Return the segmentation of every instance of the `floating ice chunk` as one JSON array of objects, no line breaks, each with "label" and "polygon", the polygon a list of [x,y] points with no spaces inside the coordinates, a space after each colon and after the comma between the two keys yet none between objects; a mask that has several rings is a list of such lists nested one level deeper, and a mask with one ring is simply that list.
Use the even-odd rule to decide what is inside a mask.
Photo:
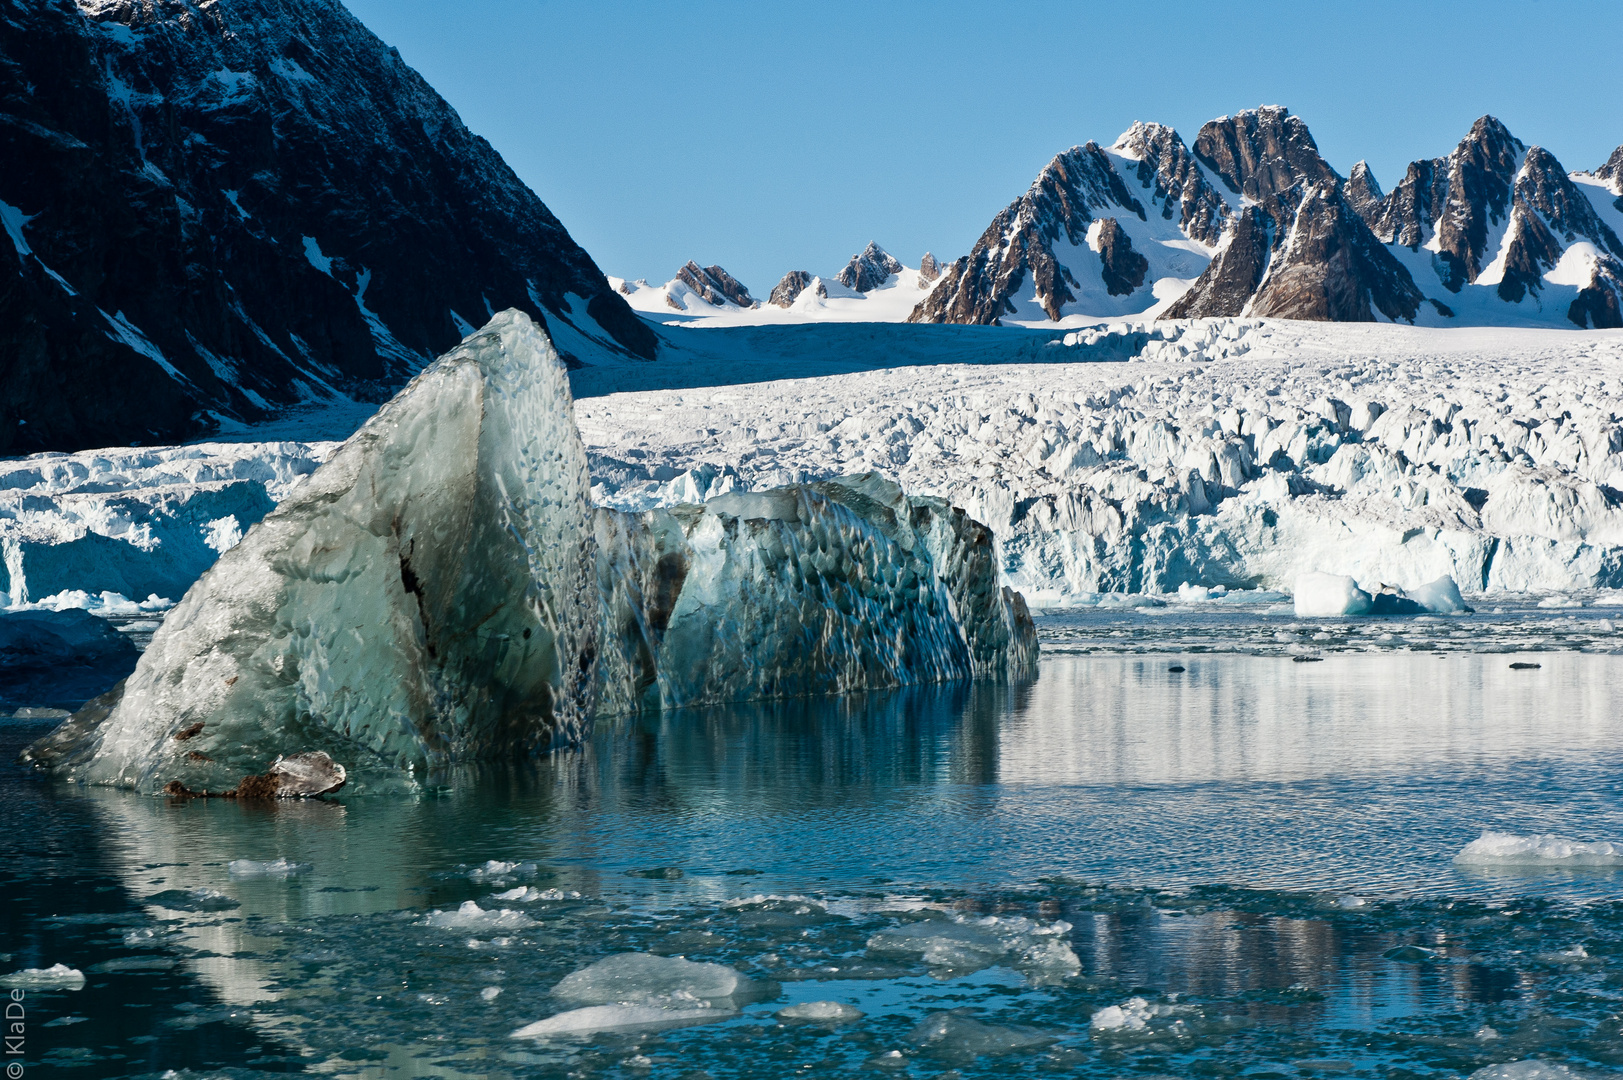
[{"label": "floating ice chunk", "polygon": [[493,1002],[502,992],[502,987],[491,986],[483,988],[480,992],[480,998],[486,1002]]},{"label": "floating ice chunk", "polygon": [[1186,603],[1197,603],[1220,599],[1228,596],[1229,590],[1222,585],[1208,587],[1186,583],[1181,583],[1178,587],[1177,594],[1179,601]]},{"label": "floating ice chunk", "polygon": [[204,887],[187,890],[174,889],[164,890],[146,897],[146,903],[174,910],[206,912],[230,910],[241,906],[239,901],[222,892]]},{"label": "floating ice chunk", "polygon": [[1294,611],[1300,617],[1331,617],[1369,614],[1373,607],[1373,597],[1360,588],[1352,577],[1310,571],[1296,578],[1294,597]]},{"label": "floating ice chunk", "polygon": [[469,870],[467,875],[470,880],[477,882],[491,881],[517,877],[533,876],[537,871],[537,864],[533,862],[508,862],[497,860],[490,860],[481,866]]},{"label": "floating ice chunk", "polygon": [[1535,1060],[1524,1060],[1515,1062],[1487,1066],[1470,1074],[1467,1080],[1586,1080],[1590,1074],[1576,1071],[1562,1064]]},{"label": "floating ice chunk", "polygon": [[567,1011],[522,1027],[511,1033],[511,1037],[537,1039],[552,1036],[583,1035],[601,1031],[648,1031],[714,1022],[738,1015],[734,1009],[693,1008],[679,1009],[648,1005],[611,1004],[585,1007]]},{"label": "floating ice chunk", "polygon": [[80,990],[86,985],[86,977],[80,970],[58,963],[48,968],[30,968],[17,971],[0,979],[0,985],[18,989],[55,989]]},{"label": "floating ice chunk", "polygon": [[1576,598],[1557,594],[1544,597],[1538,602],[1537,607],[1543,609],[1556,609],[1579,608],[1584,606],[1583,600]]},{"label": "floating ice chunk", "polygon": [[999,1055],[1049,1044],[1055,1041],[1056,1036],[1030,1027],[987,1024],[953,1012],[938,1012],[929,1016],[910,1031],[909,1040],[952,1057],[976,1057],[984,1055]]},{"label": "floating ice chunk", "polygon": [[992,532],[940,498],[910,496],[876,472],[759,492],[723,494],[706,505],[634,514],[595,509],[565,369],[547,334],[521,312],[507,310],[419,375],[203,575],[161,625],[118,698],[85,710],[24,753],[28,760],[72,779],[155,791],[236,792],[278,754],[326,753],[356,775],[444,766],[460,760],[517,757],[580,738],[593,713],[850,692],[1036,670],[1037,635],[1023,598],[1001,583]]},{"label": "floating ice chunk", "polygon": [[545,901],[573,900],[581,898],[582,894],[575,891],[566,891],[555,888],[539,889],[532,886],[520,886],[503,892],[492,894],[491,899],[495,900],[526,903],[530,902]]},{"label": "floating ice chunk", "polygon": [[1581,842],[1546,834],[1527,836],[1485,830],[1480,837],[1466,845],[1454,858],[1455,864],[1483,866],[1534,866],[1555,865],[1578,866],[1623,866],[1623,844],[1604,842]]},{"label": "floating ice chunk", "polygon": [[1065,939],[1072,926],[1065,922],[1040,924],[1020,916],[971,918],[959,916],[948,919],[930,919],[877,933],[867,940],[868,952],[878,955],[916,956],[932,966],[973,970],[1004,962],[1026,970],[1075,972],[1081,964]]},{"label": "floating ice chunk", "polygon": [[1119,1005],[1108,1006],[1095,1012],[1090,1019],[1090,1032],[1095,1035],[1132,1035],[1146,1033],[1177,1035],[1187,1033],[1186,1017],[1193,1016],[1195,1012],[1188,1007],[1169,1003],[1153,1003],[1142,997],[1136,996]]},{"label": "floating ice chunk", "polygon": [[774,1014],[780,1019],[840,1023],[850,1022],[862,1018],[864,1013],[851,1005],[831,1000],[818,1000],[787,1007]]},{"label": "floating ice chunk", "polygon": [[1452,614],[1472,611],[1465,603],[1459,591],[1457,584],[1451,576],[1445,575],[1435,580],[1408,591],[1408,596],[1429,612],[1440,614]]},{"label": "floating ice chunk", "polygon": [[488,930],[519,929],[537,925],[534,920],[520,912],[509,909],[489,910],[481,909],[474,900],[465,901],[454,913],[436,909],[426,917],[423,925],[446,929],[477,929]]},{"label": "floating ice chunk", "polygon": [[771,984],[759,983],[724,965],[639,953],[625,953],[611,956],[565,976],[552,990],[552,995],[563,1000],[593,1004],[644,1004],[669,1008],[720,1007],[733,1008],[742,1001],[758,1000],[775,992]]},{"label": "floating ice chunk", "polygon": [[293,862],[283,858],[266,862],[247,860],[234,860],[228,863],[227,869],[230,877],[234,879],[255,878],[285,878],[306,872],[311,869],[310,864]]}]

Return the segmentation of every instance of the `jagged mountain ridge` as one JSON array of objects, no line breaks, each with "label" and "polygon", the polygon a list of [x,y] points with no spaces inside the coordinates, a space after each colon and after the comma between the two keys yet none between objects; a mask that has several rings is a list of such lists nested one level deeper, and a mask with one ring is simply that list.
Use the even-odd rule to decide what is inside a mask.
[{"label": "jagged mountain ridge", "polygon": [[[1139,123],[1107,149],[1091,142],[1054,157],[1024,194],[997,215],[968,255],[945,269],[942,282],[913,311],[910,322],[1054,322],[1073,315],[1092,318],[1144,313],[1167,318],[1254,315],[1339,321],[1388,320],[1442,325],[1516,323],[1619,326],[1623,295],[1623,198],[1623,147],[1595,174],[1567,174],[1549,152],[1517,141],[1497,120],[1484,116],[1448,157],[1415,162],[1389,195],[1362,161],[1343,179],[1321,156],[1304,121],[1280,107],[1268,106],[1211,121],[1189,146],[1171,127]],[[1122,260],[1145,267],[1141,278],[1121,273]]]},{"label": "jagged mountain ridge", "polygon": [[27,0],[0,9],[0,205],[9,239],[0,248],[0,453],[186,439],[207,433],[221,420],[254,420],[300,400],[385,394],[495,310],[516,306],[547,322],[565,350],[653,357],[657,338],[612,291],[595,263],[484,140],[468,131],[448,104],[335,0]]},{"label": "jagged mountain ridge", "polygon": [[707,322],[860,321],[901,322],[941,276],[941,264],[926,251],[917,270],[908,267],[876,243],[870,241],[862,251],[853,255],[837,273],[824,278],[805,270],[790,270],[772,288],[764,304],[752,297],[747,288],[719,265],[702,268],[691,260],[663,285],[654,285],[644,279],[624,280],[611,277],[611,283],[643,317],[658,321]]}]

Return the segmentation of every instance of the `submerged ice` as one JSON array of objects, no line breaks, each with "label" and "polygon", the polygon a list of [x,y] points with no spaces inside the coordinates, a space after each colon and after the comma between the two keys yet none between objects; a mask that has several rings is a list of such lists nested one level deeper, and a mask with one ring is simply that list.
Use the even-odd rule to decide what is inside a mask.
[{"label": "submerged ice", "polygon": [[565,369],[546,334],[521,313],[509,310],[424,371],[205,573],[167,617],[127,682],[29,750],[33,761],[79,780],[185,793],[248,792],[272,760],[294,752],[319,754],[362,774],[439,767],[462,759],[508,757],[578,740],[595,713],[876,688],[1027,670],[1036,660],[1035,632],[1021,597],[999,585],[991,532],[940,499],[910,498],[888,480],[861,476],[635,514],[594,509]]}]

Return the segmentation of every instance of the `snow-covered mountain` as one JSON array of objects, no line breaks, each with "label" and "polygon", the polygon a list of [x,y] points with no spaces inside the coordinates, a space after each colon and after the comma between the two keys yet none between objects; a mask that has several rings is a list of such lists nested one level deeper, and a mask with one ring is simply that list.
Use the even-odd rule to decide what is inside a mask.
[{"label": "snow-covered mountain", "polygon": [[1524,145],[1493,117],[1482,117],[1448,157],[1416,162],[1388,196],[1362,161],[1344,179],[1324,160],[1303,120],[1273,105],[1204,124],[1191,147],[1162,124],[1137,124],[1107,149],[1091,142],[1054,157],[1026,192],[995,217],[969,255],[948,266],[941,282],[910,316],[912,321],[1043,324],[1140,314],[1156,317],[1264,316],[1333,321],[1398,321],[1431,325],[1623,326],[1623,147],[1596,173],[1569,173],[1544,149]]},{"label": "snow-covered mountain", "polygon": [[702,268],[690,260],[672,279],[660,285],[609,277],[610,282],[628,301],[633,309],[651,320],[701,326],[740,325],[826,321],[853,322],[905,322],[941,277],[941,267],[933,255],[926,251],[917,270],[906,266],[876,243],[871,242],[834,275],[820,276],[804,270],[791,270],[772,288],[764,304],[750,296],[749,290],[719,266]]},{"label": "snow-covered mountain", "polygon": [[656,340],[548,209],[425,82],[335,0],[29,0],[0,10],[0,215],[9,239],[0,248],[0,453],[182,440],[304,400],[350,396],[378,399],[496,310],[516,306],[546,321],[562,349],[583,358],[608,354],[654,356]]}]

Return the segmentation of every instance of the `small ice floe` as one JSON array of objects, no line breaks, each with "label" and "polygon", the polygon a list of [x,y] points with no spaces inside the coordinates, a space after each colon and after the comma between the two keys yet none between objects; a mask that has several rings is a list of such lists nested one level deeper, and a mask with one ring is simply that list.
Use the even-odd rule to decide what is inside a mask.
[{"label": "small ice floe", "polygon": [[1585,606],[1581,599],[1560,594],[1552,594],[1539,600],[1537,607],[1541,609],[1556,609],[1579,608]]},{"label": "small ice floe", "polygon": [[916,956],[931,966],[974,971],[1000,963],[1024,970],[1070,973],[1080,970],[1080,962],[1066,940],[1072,924],[1061,921],[1044,924],[1019,916],[951,917],[925,920],[882,931],[868,939],[868,953],[883,956]]},{"label": "small ice floe", "polygon": [[312,868],[310,864],[293,862],[283,858],[271,861],[237,860],[230,861],[227,867],[229,876],[234,879],[265,878],[286,878],[307,872]]},{"label": "small ice floe", "polygon": [[971,1058],[985,1055],[994,1056],[1047,1045],[1057,1040],[1055,1035],[1031,1027],[988,1024],[953,1012],[940,1012],[929,1015],[909,1032],[909,1040],[938,1053],[953,1057]]},{"label": "small ice floe", "polygon": [[1574,841],[1550,834],[1527,836],[1485,830],[1480,837],[1466,845],[1453,859],[1456,864],[1474,866],[1579,866],[1612,867],[1623,866],[1623,843]]},{"label": "small ice floe", "polygon": [[1345,895],[1337,898],[1336,902],[1337,906],[1343,909],[1357,909],[1365,907],[1368,903],[1365,898],[1354,895]]},{"label": "small ice floe", "polygon": [[239,901],[220,891],[203,887],[187,890],[171,889],[152,894],[145,899],[147,903],[172,910],[200,912],[209,912],[230,910],[241,906]]},{"label": "small ice floe", "polygon": [[481,909],[474,900],[465,901],[456,911],[449,912],[436,909],[429,914],[422,925],[444,929],[468,929],[491,930],[518,929],[538,925],[535,921],[523,913],[509,909],[489,910]]},{"label": "small ice floe", "polygon": [[1184,1017],[1191,1014],[1191,1008],[1173,1003],[1158,1003],[1136,996],[1121,1004],[1105,1007],[1092,1014],[1089,1025],[1090,1033],[1095,1036],[1132,1035],[1148,1033],[1178,1035],[1187,1034],[1187,1027]]},{"label": "small ice floe", "polygon": [[82,971],[58,962],[48,968],[26,968],[0,978],[0,984],[14,989],[57,990],[80,990],[86,985],[86,978]]},{"label": "small ice floe", "polygon": [[525,903],[543,901],[580,900],[583,894],[573,891],[567,892],[556,888],[538,889],[532,886],[520,886],[509,890],[493,894],[489,899],[507,902],[516,902]]},{"label": "small ice floe", "polygon": [[860,1019],[865,1015],[862,1011],[848,1004],[831,1000],[820,1000],[793,1005],[780,1010],[774,1015],[781,1020],[808,1021],[826,1023],[846,1023]]},{"label": "small ice floe", "polygon": [[724,965],[639,953],[613,955],[566,976],[551,990],[554,998],[583,1005],[513,1031],[514,1038],[538,1038],[613,1030],[648,1030],[721,1020],[735,1015],[740,1005],[776,995],[775,984],[757,982]]},{"label": "small ice floe", "polygon": [[1228,589],[1223,586],[1205,586],[1182,583],[1178,586],[1177,595],[1178,600],[1183,603],[1202,603],[1220,599],[1228,595]]},{"label": "small ice floe", "polygon": [[1469,1074],[1468,1080],[1587,1080],[1588,1074],[1576,1071],[1557,1063],[1535,1060],[1524,1060],[1488,1066]]},{"label": "small ice floe", "polygon": [[490,986],[483,988],[480,992],[480,999],[488,1003],[493,1002],[502,992],[502,987]]},{"label": "small ice floe", "polygon": [[701,1008],[679,1009],[656,1006],[615,1004],[585,1007],[567,1011],[522,1027],[512,1032],[510,1037],[537,1039],[554,1036],[583,1035],[605,1031],[650,1031],[713,1022],[735,1016],[735,1010]]},{"label": "small ice floe", "polygon": [[504,882],[518,878],[533,877],[538,871],[537,863],[531,862],[510,862],[498,860],[490,860],[481,866],[468,870],[466,876],[473,882]]}]

